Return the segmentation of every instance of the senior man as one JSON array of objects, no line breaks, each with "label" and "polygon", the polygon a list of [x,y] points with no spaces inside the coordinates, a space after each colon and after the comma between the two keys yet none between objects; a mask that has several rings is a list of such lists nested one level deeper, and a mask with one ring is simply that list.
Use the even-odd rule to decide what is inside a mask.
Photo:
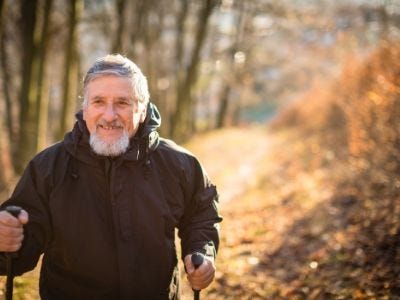
[{"label": "senior man", "polygon": [[[0,212],[0,252],[18,251],[18,257],[13,260],[15,274],[21,274],[34,268],[43,253],[39,290],[42,299],[179,299],[179,276],[175,243],[175,227],[181,240],[181,251],[189,281],[194,289],[203,289],[211,283],[215,274],[215,258],[219,243],[218,232],[218,223],[222,220],[217,211],[217,191],[194,156],[170,140],[160,138],[156,130],[160,125],[160,116],[155,106],[150,102],[147,81],[139,68],[130,60],[120,55],[108,55],[96,61],[86,74],[83,85],[83,108],[76,116],[77,120],[71,132],[66,134],[64,140],[37,154],[29,163],[11,197],[1,206],[16,205],[22,207],[22,211],[16,219],[4,210]],[[205,260],[198,269],[194,269],[190,257],[195,251],[205,254]],[[3,252],[0,256],[0,272],[5,273],[5,256]]]}]

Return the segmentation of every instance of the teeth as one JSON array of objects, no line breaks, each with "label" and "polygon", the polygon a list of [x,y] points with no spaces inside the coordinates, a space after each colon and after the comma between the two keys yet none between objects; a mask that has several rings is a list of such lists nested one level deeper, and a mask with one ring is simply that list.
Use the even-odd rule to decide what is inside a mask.
[{"label": "teeth", "polygon": [[120,129],[123,127],[119,126],[105,126],[100,124],[97,126],[106,130],[111,130]]}]

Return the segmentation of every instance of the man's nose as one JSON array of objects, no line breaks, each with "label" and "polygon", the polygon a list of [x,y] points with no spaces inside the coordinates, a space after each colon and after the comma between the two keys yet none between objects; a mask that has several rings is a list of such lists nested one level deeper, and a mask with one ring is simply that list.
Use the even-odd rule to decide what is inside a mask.
[{"label": "man's nose", "polygon": [[107,121],[112,121],[116,119],[117,115],[115,108],[113,104],[107,104],[103,113],[103,118]]}]

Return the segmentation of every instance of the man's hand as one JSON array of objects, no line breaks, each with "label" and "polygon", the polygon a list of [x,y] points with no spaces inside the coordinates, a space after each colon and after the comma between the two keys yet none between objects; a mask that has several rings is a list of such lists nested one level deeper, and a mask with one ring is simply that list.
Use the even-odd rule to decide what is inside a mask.
[{"label": "man's hand", "polygon": [[23,230],[23,225],[27,223],[29,219],[28,214],[25,210],[21,210],[17,218],[12,215],[6,211],[0,211],[0,252],[14,252],[19,250],[21,246],[24,237]]},{"label": "man's hand", "polygon": [[195,290],[200,290],[205,288],[211,283],[214,278],[216,269],[213,258],[208,256],[204,256],[204,262],[196,270],[194,267],[191,260],[191,255],[187,255],[184,260],[187,276],[192,288]]}]

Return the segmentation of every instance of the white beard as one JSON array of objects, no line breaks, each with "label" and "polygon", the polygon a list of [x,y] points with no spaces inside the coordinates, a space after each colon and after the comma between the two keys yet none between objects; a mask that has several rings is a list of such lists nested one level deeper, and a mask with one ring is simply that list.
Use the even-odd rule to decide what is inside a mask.
[{"label": "white beard", "polygon": [[92,149],[96,154],[104,156],[118,156],[124,153],[125,153],[129,146],[129,137],[128,133],[125,129],[122,136],[116,141],[111,143],[108,143],[104,141],[95,133],[90,134],[90,137],[89,142]]}]

